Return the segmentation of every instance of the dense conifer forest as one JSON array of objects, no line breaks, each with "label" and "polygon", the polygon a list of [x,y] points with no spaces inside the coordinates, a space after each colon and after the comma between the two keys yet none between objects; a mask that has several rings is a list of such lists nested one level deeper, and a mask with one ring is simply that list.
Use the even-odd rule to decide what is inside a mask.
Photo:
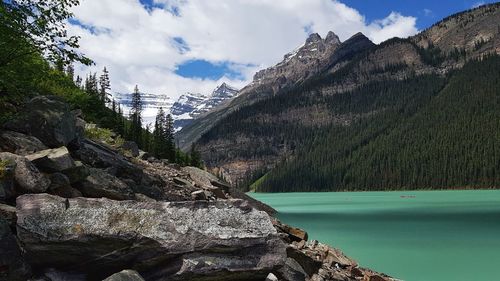
[{"label": "dense conifer forest", "polygon": [[256,190],[269,192],[294,191],[383,190],[449,188],[492,188],[500,185],[500,86],[500,56],[492,56],[480,61],[469,62],[462,70],[453,72],[445,78],[434,76],[422,76],[398,82],[385,81],[371,84],[353,92],[332,97],[331,110],[377,110],[375,115],[360,119],[350,126],[333,126],[312,142],[299,149],[295,156],[279,164],[259,181]]}]

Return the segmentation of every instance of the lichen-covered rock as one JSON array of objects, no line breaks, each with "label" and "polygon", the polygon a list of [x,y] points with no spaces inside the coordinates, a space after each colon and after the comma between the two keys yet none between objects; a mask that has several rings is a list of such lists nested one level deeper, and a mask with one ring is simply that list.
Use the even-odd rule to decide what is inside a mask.
[{"label": "lichen-covered rock", "polygon": [[76,117],[70,110],[69,105],[61,98],[54,96],[37,96],[28,102],[23,110],[12,120],[6,122],[5,127],[10,130],[30,135],[37,138],[49,147],[56,147],[65,146],[77,138],[76,129]]},{"label": "lichen-covered rock", "polygon": [[105,197],[110,199],[121,200],[134,199],[134,192],[129,186],[119,179],[103,170],[100,169],[90,168],[90,173],[88,177],[78,185],[79,191],[86,197],[91,197],[96,198]]},{"label": "lichen-covered rock", "polygon": [[32,193],[40,193],[45,192],[48,188],[50,184],[50,180],[37,169],[26,157],[20,156],[8,152],[0,153],[0,160],[8,161],[16,163],[14,173],[15,187],[17,194]]},{"label": "lichen-covered rock", "polygon": [[133,270],[124,270],[119,272],[118,272],[103,280],[104,281],[144,281],[144,279],[140,276],[138,272]]},{"label": "lichen-covered rock", "polygon": [[43,144],[40,140],[35,137],[12,131],[0,131],[0,151],[9,152],[19,155],[25,156],[39,151],[49,148]]},{"label": "lichen-covered rock", "polygon": [[211,278],[215,280],[245,280],[250,278],[264,280],[268,273],[282,266],[286,258],[285,246],[272,224],[269,216],[264,212],[255,210],[240,200],[221,200],[213,202],[196,201],[180,202],[142,202],[84,198],[66,199],[46,194],[24,195],[17,198],[17,225],[18,235],[26,251],[26,257],[33,266],[72,269],[87,273],[91,279],[102,278],[114,273],[111,269],[122,268],[132,265],[147,280],[197,280]]},{"label": "lichen-covered rock", "polygon": [[26,156],[26,158],[36,165],[40,170],[45,171],[51,173],[60,172],[64,170],[70,169],[75,166],[75,163],[66,147],[58,147],[60,148],[49,149],[45,150],[32,154]]}]

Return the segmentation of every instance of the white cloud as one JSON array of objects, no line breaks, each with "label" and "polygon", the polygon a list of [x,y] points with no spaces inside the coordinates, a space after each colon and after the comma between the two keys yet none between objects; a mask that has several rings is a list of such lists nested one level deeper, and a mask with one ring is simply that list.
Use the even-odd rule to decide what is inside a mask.
[{"label": "white cloud", "polygon": [[[304,42],[308,30],[320,33],[323,37],[330,30],[334,31],[343,41],[358,32],[362,32],[377,43],[395,36],[404,37],[417,33],[416,18],[403,16],[395,11],[383,19],[368,23],[362,14],[338,1],[330,0],[154,0],[156,4],[163,4],[164,8],[147,9],[137,0],[83,0],[80,6],[74,9],[75,19],[84,25],[94,27],[93,32],[78,25],[69,25],[70,33],[81,36],[81,50],[96,62],[96,66],[79,68],[79,74],[100,70],[106,65],[110,72],[113,91],[123,92],[132,90],[137,83],[141,90],[152,93],[167,94],[174,98],[188,91],[208,94],[223,81],[240,88],[248,83],[256,70],[273,65],[281,60],[283,55]],[[174,73],[176,66],[190,59],[201,59],[216,63],[225,61],[242,73],[245,79],[240,80],[223,77],[219,80],[182,78]],[[174,38],[181,37],[186,43],[189,49],[181,49]],[[178,14],[172,13],[173,8]]]}]

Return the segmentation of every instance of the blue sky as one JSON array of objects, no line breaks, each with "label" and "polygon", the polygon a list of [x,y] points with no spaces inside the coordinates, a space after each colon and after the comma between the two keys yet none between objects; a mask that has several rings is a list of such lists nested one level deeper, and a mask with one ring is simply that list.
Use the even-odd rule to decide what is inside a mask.
[{"label": "blue sky", "polygon": [[383,18],[393,11],[397,11],[406,16],[413,16],[417,18],[417,27],[421,30],[430,26],[441,19],[458,12],[469,9],[474,6],[489,3],[494,3],[498,1],[462,0],[341,0],[345,4],[356,9],[366,16],[367,21],[371,21]]},{"label": "blue sky", "polygon": [[209,94],[223,81],[239,89],[251,82],[255,72],[274,65],[282,60],[284,55],[303,43],[311,31],[325,36],[328,31],[334,31],[343,41],[360,31],[377,44],[392,37],[407,37],[415,34],[443,18],[482,3],[491,3],[495,1],[460,0],[258,0],[84,0],[80,6],[74,8],[74,18],[68,22],[70,33],[81,37],[80,44],[82,52],[94,60],[96,65],[89,67],[81,66],[77,68],[78,74],[84,76],[91,72],[100,72],[105,65],[110,72],[113,92],[129,92],[138,84],[141,91],[170,95],[173,100],[187,92]]}]

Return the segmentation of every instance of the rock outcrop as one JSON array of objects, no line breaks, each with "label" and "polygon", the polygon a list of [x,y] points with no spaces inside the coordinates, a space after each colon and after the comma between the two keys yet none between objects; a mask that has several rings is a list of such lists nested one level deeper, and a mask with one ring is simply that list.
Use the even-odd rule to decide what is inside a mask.
[{"label": "rock outcrop", "polygon": [[148,280],[159,280],[167,278],[171,280],[194,280],[211,275],[233,280],[246,279],[250,274],[255,279],[264,279],[269,272],[284,265],[286,253],[285,245],[279,238],[267,214],[256,210],[242,200],[232,200],[212,202],[161,202],[149,203],[130,201],[119,202],[106,199],[91,199],[83,198],[67,199],[45,194],[20,196],[17,200],[18,236],[24,246],[27,260],[36,268],[56,268],[62,271],[68,270],[87,272],[91,278],[108,276],[108,269],[124,268],[135,263],[135,268]]},{"label": "rock outcrop", "polygon": [[76,117],[70,109],[69,105],[62,100],[64,99],[54,96],[37,96],[28,102],[23,110],[18,114],[16,118],[7,122],[4,127],[12,131],[18,132],[33,136],[41,140],[47,146],[53,148],[67,145],[77,138]]}]

